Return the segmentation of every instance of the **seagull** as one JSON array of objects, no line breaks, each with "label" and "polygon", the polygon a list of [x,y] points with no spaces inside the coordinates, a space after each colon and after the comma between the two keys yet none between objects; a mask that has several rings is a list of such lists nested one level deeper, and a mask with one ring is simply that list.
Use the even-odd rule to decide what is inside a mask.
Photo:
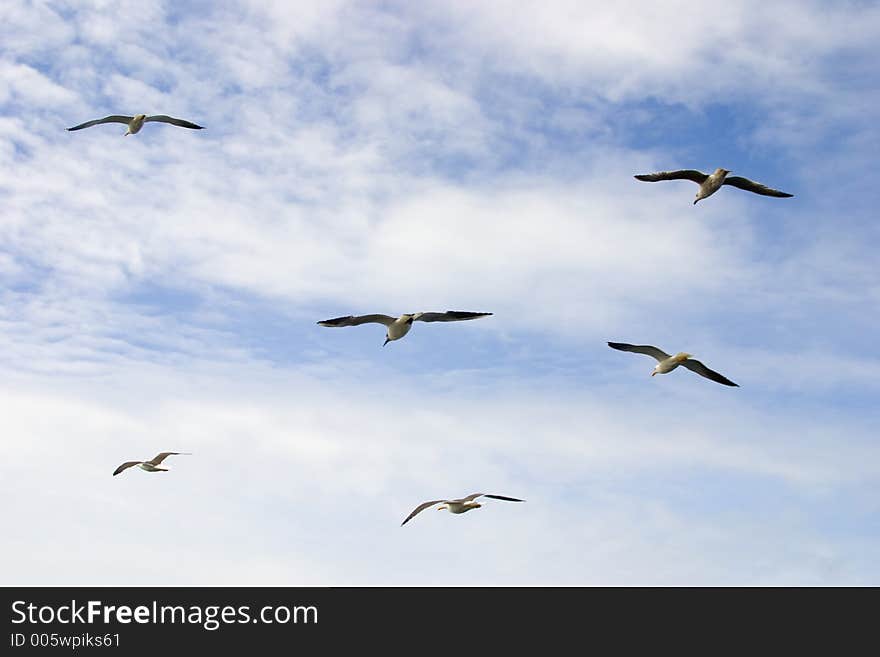
[{"label": "seagull", "polygon": [[710,369],[700,362],[691,358],[691,354],[680,352],[672,357],[657,347],[645,345],[634,345],[623,343],[607,342],[608,346],[618,350],[644,354],[651,356],[658,361],[651,375],[669,373],[680,365],[704,377],[721,384],[735,387],[739,386],[722,375]]},{"label": "seagull", "polygon": [[148,116],[143,114],[139,114],[134,116],[114,115],[108,116],[101,119],[95,119],[67,129],[69,131],[74,131],[106,123],[116,123],[127,124],[128,130],[123,136],[139,133],[145,122],[160,122],[167,123],[181,127],[200,130],[204,127],[184,120],[175,118],[165,115],[156,115]]},{"label": "seagull", "polygon": [[416,507],[400,525],[403,526],[416,515],[422,511],[436,504],[441,504],[437,510],[443,510],[445,509],[454,514],[461,514],[473,509],[480,508],[482,505],[474,501],[478,497],[484,496],[488,498],[514,502],[523,502],[524,500],[499,495],[476,493],[460,499],[448,500],[437,500],[425,502]]},{"label": "seagull", "polygon": [[112,473],[114,477],[130,467],[137,466],[143,470],[149,472],[169,471],[165,468],[158,467],[169,455],[188,455],[192,453],[162,452],[149,461],[131,461],[123,463]]},{"label": "seagull", "polygon": [[651,182],[686,179],[695,182],[700,186],[694,201],[694,205],[699,201],[712,195],[723,185],[729,185],[761,195],[783,198],[794,197],[790,194],[770,188],[764,185],[739,176],[728,177],[730,171],[722,168],[717,168],[710,176],[697,170],[689,170],[667,171],[648,174],[635,175],[634,177],[640,181]]},{"label": "seagull", "polygon": [[381,314],[375,314],[359,316],[346,316],[317,322],[320,326],[331,327],[339,327],[356,326],[367,323],[377,323],[385,325],[387,329],[384,347],[390,341],[398,340],[406,335],[411,328],[414,321],[435,322],[444,322],[470,320],[494,314],[492,313],[456,311],[448,311],[444,312],[421,312],[410,314],[404,314],[397,318]]}]

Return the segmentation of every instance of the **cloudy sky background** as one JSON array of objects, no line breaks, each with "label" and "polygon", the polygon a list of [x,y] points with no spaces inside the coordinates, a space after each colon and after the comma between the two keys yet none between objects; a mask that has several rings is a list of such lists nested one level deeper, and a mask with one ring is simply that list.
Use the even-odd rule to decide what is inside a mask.
[{"label": "cloudy sky background", "polygon": [[[0,8],[0,490],[5,503],[0,584],[880,584],[880,349],[877,189],[880,9],[876,2],[733,2],[718,11],[694,11],[692,3],[516,2],[6,2]],[[493,317],[461,324],[418,324],[405,339],[382,348],[384,328],[324,329],[314,322],[337,315],[450,309],[492,311]],[[643,184],[631,175],[655,170],[722,167],[796,195],[783,201],[727,188],[695,207],[693,183]],[[607,339],[690,352],[743,386],[726,389],[684,371],[650,379],[652,359],[610,350]],[[496,502],[462,516],[426,512],[402,529],[398,524],[420,501],[481,491],[523,497],[525,505]],[[199,133],[153,123],[131,138],[116,124],[68,134],[63,128],[110,113],[176,115],[208,127]],[[165,450],[194,452],[167,460],[171,473],[110,475],[119,463]]]}]

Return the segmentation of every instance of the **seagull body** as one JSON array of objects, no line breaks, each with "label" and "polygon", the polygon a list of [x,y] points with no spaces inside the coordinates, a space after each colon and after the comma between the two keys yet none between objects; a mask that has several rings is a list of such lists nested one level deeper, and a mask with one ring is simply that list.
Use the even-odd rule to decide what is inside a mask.
[{"label": "seagull body", "polygon": [[187,455],[191,453],[162,452],[152,459],[148,461],[131,461],[123,463],[112,473],[114,477],[130,467],[137,466],[141,469],[148,472],[161,472],[168,471],[167,468],[158,467],[169,455],[179,455],[183,454]]},{"label": "seagull body", "polygon": [[179,119],[164,115],[156,115],[148,116],[144,114],[139,114],[134,116],[116,115],[107,116],[101,119],[95,119],[67,129],[69,131],[74,131],[106,123],[119,123],[128,125],[128,129],[123,136],[133,135],[138,133],[146,122],[161,122],[192,129],[203,129],[203,127],[185,120]]},{"label": "seagull body", "polygon": [[331,327],[339,327],[356,326],[367,323],[378,323],[387,326],[385,345],[389,342],[400,339],[406,335],[410,330],[414,321],[437,322],[461,321],[475,319],[494,314],[490,313],[459,311],[447,311],[442,313],[438,312],[422,312],[410,314],[404,314],[399,317],[394,317],[382,314],[375,314],[360,316],[346,316],[317,322],[320,326]]},{"label": "seagull body", "polygon": [[680,352],[671,356],[660,349],[649,345],[634,345],[623,343],[607,342],[608,346],[618,350],[649,355],[656,359],[658,363],[652,372],[651,376],[658,374],[667,374],[682,365],[686,368],[704,377],[721,384],[735,387],[739,386],[722,375],[710,369],[699,361],[692,359],[691,354]]},{"label": "seagull body", "polygon": [[523,502],[524,500],[499,495],[475,493],[463,498],[450,500],[436,500],[425,502],[416,507],[400,525],[403,526],[416,515],[422,511],[436,504],[441,504],[436,510],[447,510],[451,513],[456,514],[461,514],[476,508],[480,508],[482,504],[475,502],[476,498],[483,496],[494,499],[515,502]]},{"label": "seagull body", "polygon": [[728,177],[730,171],[722,168],[718,168],[711,174],[706,174],[696,170],[665,171],[649,174],[644,174],[633,176],[638,180],[648,182],[685,179],[698,183],[699,187],[694,203],[710,196],[724,185],[729,185],[761,195],[783,198],[791,197],[794,195],[773,189],[761,184],[739,176]]}]

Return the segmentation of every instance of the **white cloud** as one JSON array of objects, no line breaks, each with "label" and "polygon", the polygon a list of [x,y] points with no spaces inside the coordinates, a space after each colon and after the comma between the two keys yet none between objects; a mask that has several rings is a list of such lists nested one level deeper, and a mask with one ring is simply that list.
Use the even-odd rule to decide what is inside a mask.
[{"label": "white cloud", "polygon": [[771,96],[788,91],[814,91],[822,86],[816,66],[828,55],[865,48],[875,41],[880,30],[880,14],[875,7],[862,7],[853,21],[854,7],[830,7],[823,3],[777,3],[771,7],[756,1],[727,4],[723,12],[695,11],[693,5],[684,1],[659,4],[646,2],[624,7],[597,2],[518,2],[499,0],[475,5],[467,2],[435,3],[424,13],[448,27],[437,40],[450,39],[461,45],[459,52],[470,56],[476,51],[496,65],[518,73],[529,71],[541,79],[573,84],[615,101],[658,96],[672,102],[702,102],[729,91]]},{"label": "white cloud", "polygon": [[0,79],[3,83],[0,87],[0,103],[15,102],[43,109],[60,104],[68,104],[73,97],[72,93],[48,79],[40,72],[26,65],[16,65],[0,61]]},{"label": "white cloud", "polygon": [[[0,119],[0,373],[3,384],[0,494],[22,500],[6,521],[20,530],[3,551],[23,583],[876,583],[876,536],[860,521],[876,512],[877,458],[870,405],[880,367],[871,349],[879,294],[869,205],[870,93],[877,11],[850,7],[730,5],[719,15],[647,4],[623,17],[620,8],[596,3],[444,3],[378,7],[359,3],[238,3],[193,16],[138,2],[64,5],[63,16],[47,7],[8,3],[0,10],[4,117]],[[639,184],[631,175],[717,148],[707,134],[677,133],[646,146],[634,138],[666,107],[695,118],[722,101],[767,117],[764,125],[733,126],[744,155],[766,169],[782,143],[780,184],[798,184],[796,199],[779,201],[726,190],[694,208],[692,186]],[[447,309],[493,310],[494,318],[451,326],[420,326],[406,341],[381,349],[381,327],[332,331],[313,325],[331,313]],[[730,391],[683,372],[649,379],[652,362],[605,348],[605,339],[654,342],[667,349],[688,349],[744,386]],[[526,505],[495,504],[461,517],[428,513],[401,530],[398,522],[420,500],[478,489],[527,497]],[[120,125],[67,133],[64,128],[104,112],[178,114],[208,127],[200,133],[151,124],[133,138]],[[109,476],[119,462],[167,449],[190,451],[168,474]],[[821,198],[809,185],[844,169],[853,178]],[[823,519],[834,512],[859,529],[828,527]],[[841,58],[861,77],[847,81],[836,75]],[[829,148],[828,137],[842,125],[848,138]]]},{"label": "white cloud", "polygon": [[[762,521],[743,515],[735,498],[714,500],[729,526],[720,526],[693,507],[701,492],[674,486],[706,470],[739,486],[754,481],[804,505],[818,505],[843,482],[874,482],[880,474],[868,426],[839,426],[863,441],[861,449],[807,423],[775,422],[767,429],[767,415],[713,395],[683,416],[665,393],[647,394],[639,414],[630,413],[627,401],[578,389],[561,395],[536,387],[487,397],[465,385],[444,394],[423,380],[388,382],[381,391],[295,372],[189,363],[184,378],[175,367],[117,366],[111,379],[82,381],[77,390],[18,375],[3,390],[2,409],[8,434],[29,439],[3,442],[4,494],[29,501],[10,510],[10,524],[23,528],[7,551],[21,565],[16,576],[31,581],[120,583],[232,583],[549,582],[570,583],[734,581],[725,569],[732,567],[748,582],[803,581],[804,575],[792,575],[782,556],[772,557],[766,573],[739,554],[710,554],[733,536],[757,550],[765,541],[784,545],[776,531],[755,542],[744,538],[751,525],[767,529]],[[426,513],[402,530],[398,523],[421,499],[480,490],[527,497],[524,505],[491,504],[462,518]],[[169,459],[170,472],[152,475],[133,470],[114,478],[110,474],[119,462],[167,449],[194,453]],[[506,547],[504,559],[449,559],[452,554],[486,554],[500,539]],[[826,540],[799,520],[783,522],[810,542]],[[790,503],[766,500],[771,517],[786,513]],[[154,559],[137,560],[145,542],[151,546]],[[446,564],[442,568],[422,569],[430,561]],[[351,540],[364,544],[364,550],[351,550]],[[28,555],[30,541],[44,546]],[[550,564],[542,560],[549,551],[557,554]],[[656,539],[669,548],[652,549]]]}]

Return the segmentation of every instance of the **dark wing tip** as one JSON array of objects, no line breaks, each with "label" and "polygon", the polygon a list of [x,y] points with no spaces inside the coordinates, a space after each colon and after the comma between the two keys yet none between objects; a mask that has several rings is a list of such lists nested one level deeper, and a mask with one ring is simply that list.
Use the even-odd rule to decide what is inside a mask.
[{"label": "dark wing tip", "polygon": [[639,175],[634,175],[634,178],[641,181],[651,181],[651,175],[649,174],[637,174]]},{"label": "dark wing tip", "polygon": [[[461,320],[481,318],[482,317],[493,315],[493,313],[489,312],[459,311],[448,310],[441,314],[437,314],[441,317],[444,316],[448,318]],[[434,317],[434,313],[425,313],[429,316]],[[437,321],[436,318],[428,321]]]},{"label": "dark wing tip", "polygon": [[[702,362],[694,360],[686,360],[683,364],[686,368],[710,380],[720,384],[732,387],[740,387],[740,386],[721,374],[705,366]],[[688,364],[693,362],[693,366]]]},{"label": "dark wing tip", "polygon": [[614,349],[621,350],[626,350],[626,347],[631,346],[626,343],[623,343],[611,342],[610,341],[606,343],[610,347]]},{"label": "dark wing tip", "polygon": [[496,499],[514,502],[526,502],[522,499],[499,495],[489,494],[482,495],[489,498]]},{"label": "dark wing tip", "polygon": [[352,319],[352,316],[344,316],[320,321],[316,323],[323,326],[337,326],[342,323]]},{"label": "dark wing tip", "polygon": [[716,375],[712,377],[716,382],[732,387],[740,387],[738,384],[730,380],[725,376],[715,372],[712,373]]}]

